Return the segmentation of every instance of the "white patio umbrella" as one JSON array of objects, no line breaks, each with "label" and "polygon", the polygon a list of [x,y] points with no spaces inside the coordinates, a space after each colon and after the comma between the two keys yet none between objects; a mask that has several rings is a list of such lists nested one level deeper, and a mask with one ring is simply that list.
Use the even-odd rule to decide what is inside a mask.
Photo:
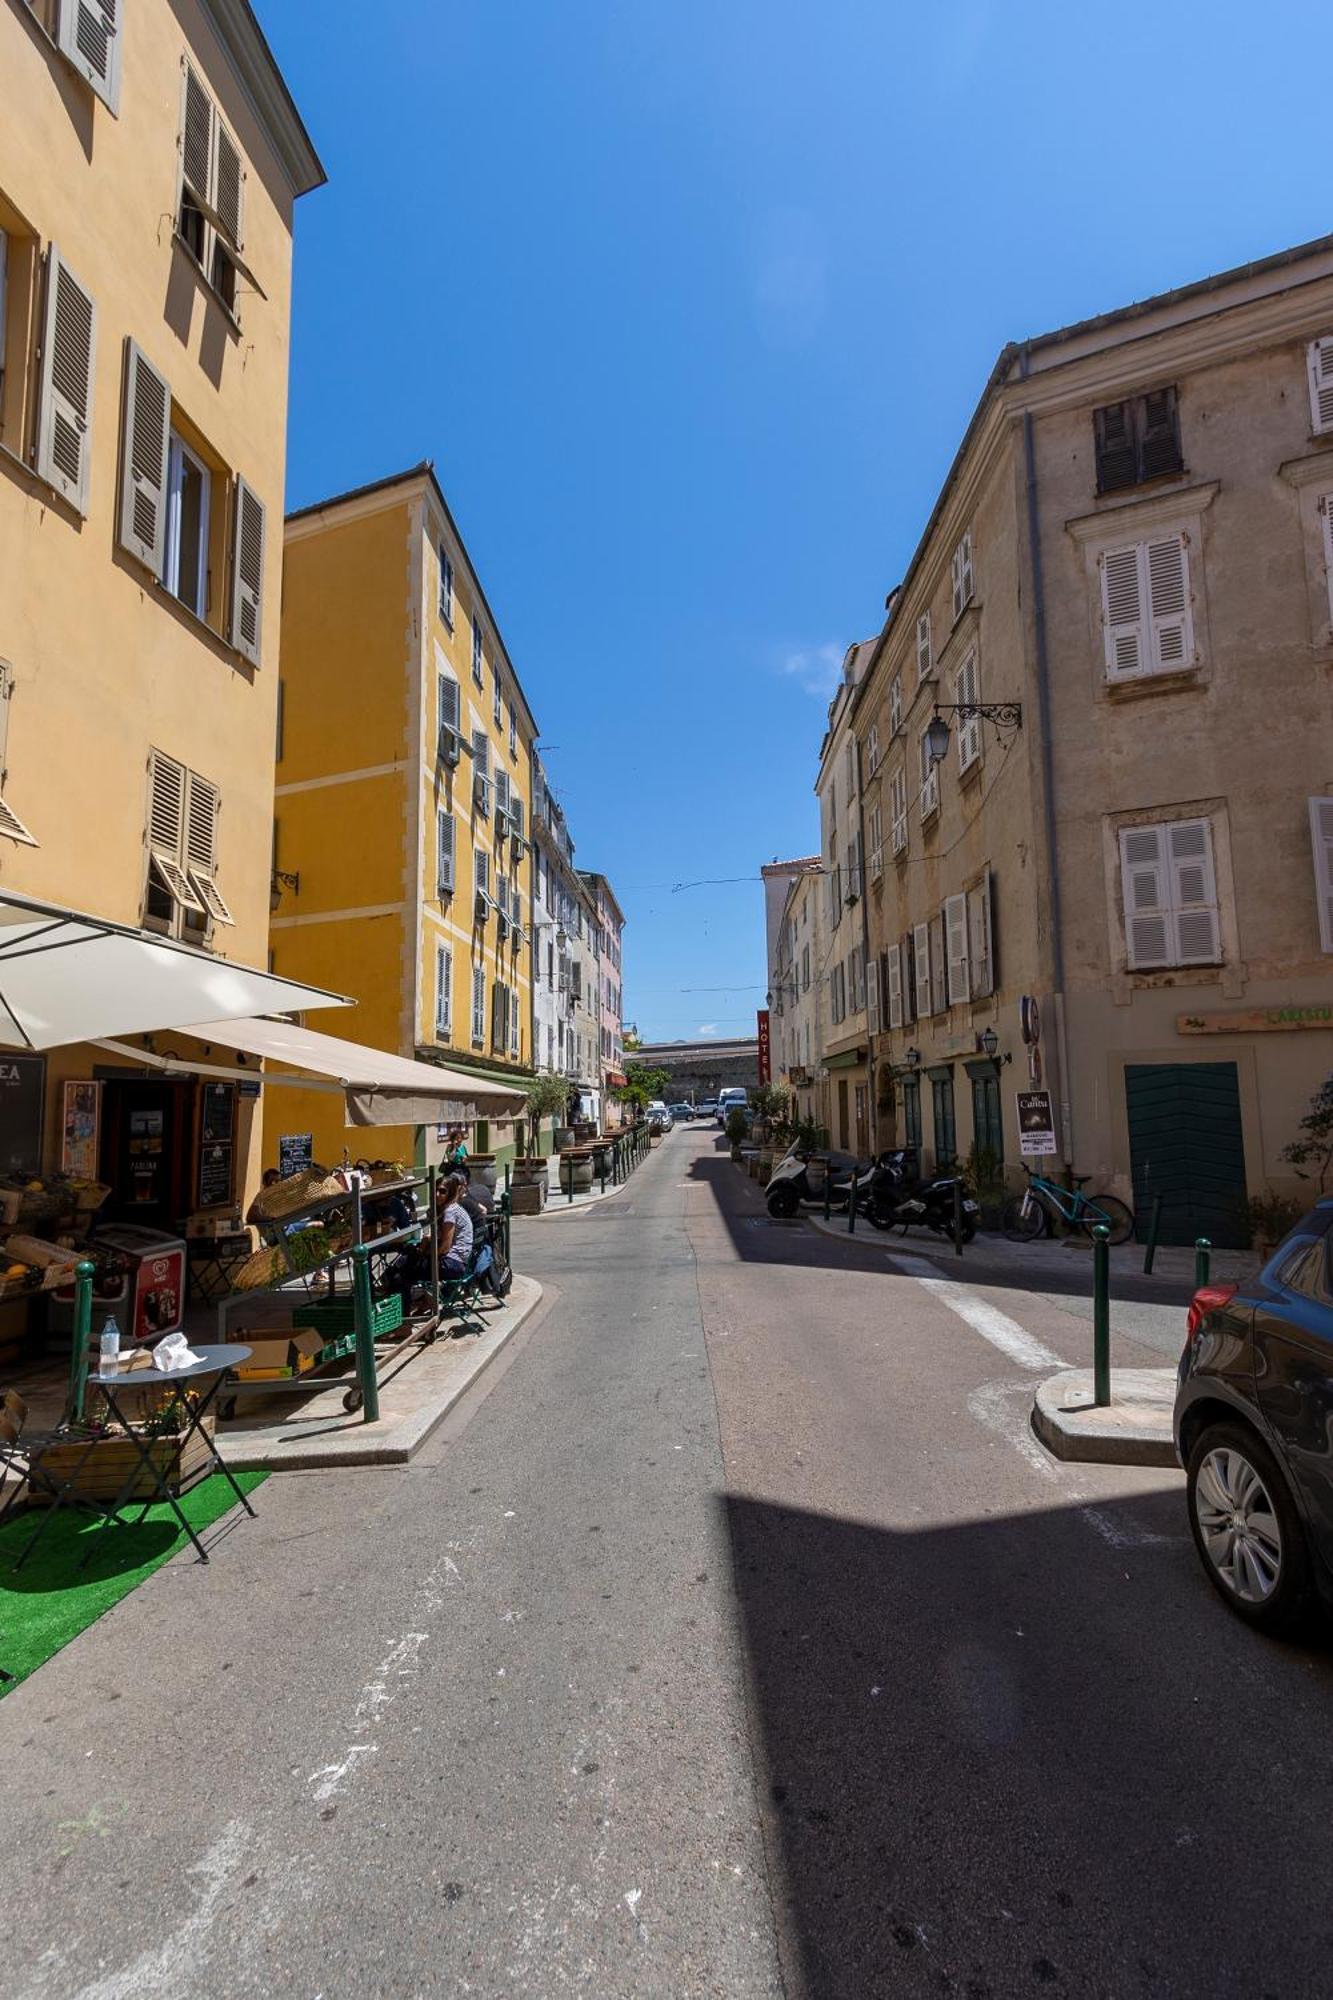
[{"label": "white patio umbrella", "polygon": [[0,894],[0,1046],[42,1050],[117,1035],[186,1028],[190,1023],[354,1004],[344,997],[229,962],[190,945],[3,890]]}]

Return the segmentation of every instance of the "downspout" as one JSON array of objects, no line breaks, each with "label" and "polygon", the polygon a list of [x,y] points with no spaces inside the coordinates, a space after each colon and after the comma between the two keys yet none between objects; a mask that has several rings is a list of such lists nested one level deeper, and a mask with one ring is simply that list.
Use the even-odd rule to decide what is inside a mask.
[{"label": "downspout", "polygon": [[[1071,1174],[1075,1157],[1065,1003],[1063,946],[1054,782],[1049,665],[1045,611],[1033,416],[1029,408],[1024,410],[1023,427],[1028,531],[1033,585],[1033,612],[1039,739],[1043,793],[1043,814],[1050,920],[1054,1023],[1058,1076],[1056,1085],[1060,1107],[1060,1129],[1066,1178]],[[1025,343],[1019,354],[1020,380],[1028,379],[1029,351]]]}]

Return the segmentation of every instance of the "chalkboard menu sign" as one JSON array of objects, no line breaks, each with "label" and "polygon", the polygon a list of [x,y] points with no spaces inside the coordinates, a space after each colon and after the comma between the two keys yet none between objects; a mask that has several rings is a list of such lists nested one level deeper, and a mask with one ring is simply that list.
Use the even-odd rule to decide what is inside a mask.
[{"label": "chalkboard menu sign", "polygon": [[279,1141],[279,1170],[282,1177],[286,1178],[313,1165],[313,1134],[306,1133],[295,1135],[281,1135]]},{"label": "chalkboard menu sign", "polygon": [[0,1172],[30,1174],[38,1173],[41,1164],[45,1069],[45,1056],[6,1053],[0,1056]]},{"label": "chalkboard menu sign", "polygon": [[228,1144],[205,1144],[201,1150],[199,1173],[199,1207],[226,1206],[233,1199],[233,1147]]},{"label": "chalkboard menu sign", "polygon": [[209,1083],[204,1086],[202,1095],[198,1168],[198,1205],[202,1208],[228,1205],[234,1198],[234,1141],[236,1099],[234,1087],[225,1083]]}]

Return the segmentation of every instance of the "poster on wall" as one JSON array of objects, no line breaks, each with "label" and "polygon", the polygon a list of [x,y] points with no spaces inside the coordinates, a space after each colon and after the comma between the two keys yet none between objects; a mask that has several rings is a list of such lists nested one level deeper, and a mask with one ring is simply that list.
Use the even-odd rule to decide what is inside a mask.
[{"label": "poster on wall", "polygon": [[61,1171],[76,1178],[96,1180],[99,1160],[101,1085],[98,1081],[70,1080],[63,1085]]},{"label": "poster on wall", "polygon": [[1018,1091],[1016,1096],[1021,1157],[1026,1158],[1053,1155],[1056,1149],[1053,1110],[1050,1092],[1046,1090]]},{"label": "poster on wall", "polygon": [[45,1064],[43,1055],[5,1055],[0,1061],[0,1171],[29,1175],[39,1171],[41,1162]]},{"label": "poster on wall", "polygon": [[771,1083],[770,1038],[770,1015],[767,1009],[757,1010],[758,1070],[758,1081],[761,1086]]},{"label": "poster on wall", "polygon": [[282,1178],[286,1178],[313,1165],[313,1135],[308,1133],[293,1135],[281,1135],[279,1141],[279,1171]]}]

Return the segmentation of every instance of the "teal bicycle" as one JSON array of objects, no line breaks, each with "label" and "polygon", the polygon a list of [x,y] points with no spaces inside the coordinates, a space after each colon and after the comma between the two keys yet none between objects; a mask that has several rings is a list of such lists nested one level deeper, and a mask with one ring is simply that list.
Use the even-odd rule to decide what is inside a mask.
[{"label": "teal bicycle", "polygon": [[1050,1234],[1056,1219],[1091,1236],[1097,1226],[1107,1227],[1111,1245],[1120,1245],[1131,1239],[1135,1225],[1134,1211],[1116,1197],[1103,1194],[1089,1196],[1082,1191],[1090,1176],[1072,1176],[1075,1184],[1074,1192],[1025,1166],[1029,1184],[1021,1196],[1014,1198],[1005,1209],[1003,1224],[1006,1236],[1013,1241],[1031,1241]]}]

